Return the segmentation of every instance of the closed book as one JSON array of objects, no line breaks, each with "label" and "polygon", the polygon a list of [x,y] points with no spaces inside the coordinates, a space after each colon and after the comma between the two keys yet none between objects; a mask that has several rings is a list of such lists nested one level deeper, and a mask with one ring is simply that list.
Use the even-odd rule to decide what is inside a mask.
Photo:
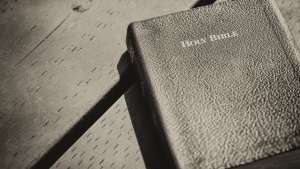
[{"label": "closed book", "polygon": [[155,122],[170,158],[176,168],[228,168],[240,165],[271,156],[299,147],[300,143],[300,57],[298,48],[274,0],[233,0],[158,17],[142,21],[133,22],[129,25],[127,35],[127,47],[134,67],[139,75],[145,89],[145,97],[153,114]]}]

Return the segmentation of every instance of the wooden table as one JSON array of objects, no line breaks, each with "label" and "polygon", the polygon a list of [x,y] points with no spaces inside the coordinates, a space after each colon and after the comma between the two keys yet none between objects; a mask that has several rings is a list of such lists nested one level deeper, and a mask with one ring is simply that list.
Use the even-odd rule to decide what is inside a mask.
[{"label": "wooden table", "polygon": [[[166,160],[152,123],[150,114],[141,94],[140,87],[130,66],[126,51],[125,40],[127,25],[131,22],[174,12],[209,3],[209,1],[183,0],[154,0],[150,1],[138,0],[105,0],[101,1],[89,0],[25,0],[21,1],[13,0],[0,1],[0,73],[1,77],[0,86],[0,130],[1,134],[0,159],[0,168],[119,168],[166,168]],[[239,168],[282,168],[287,165],[291,168],[300,167],[300,150],[295,150],[243,166]],[[277,0],[283,14],[299,46],[300,44],[300,0]]]}]

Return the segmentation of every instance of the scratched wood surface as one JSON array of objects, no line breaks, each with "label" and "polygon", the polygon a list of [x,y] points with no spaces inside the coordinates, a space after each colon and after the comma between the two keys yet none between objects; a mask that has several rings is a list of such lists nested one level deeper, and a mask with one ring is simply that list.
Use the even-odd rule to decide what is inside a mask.
[{"label": "scratched wood surface", "polygon": [[[196,0],[185,0],[181,1],[173,0],[162,1],[158,0],[149,1],[141,0],[105,0],[101,1],[89,0],[21,0],[0,0],[0,7],[0,115],[0,160],[0,168],[27,168],[32,166],[66,135],[76,123],[83,121],[93,107],[95,105],[103,100],[119,81],[119,74],[116,66],[122,54],[126,51],[125,40],[127,26],[130,22],[186,9],[193,5]],[[133,148],[127,151],[138,151]],[[116,120],[119,118],[111,118]]]},{"label": "scratched wood surface", "polygon": [[[153,126],[153,124],[143,125],[146,123],[150,123],[151,119],[149,110],[142,98],[141,90],[137,84],[134,84],[113,106],[109,111],[108,111],[85,133],[85,137],[81,137],[51,168],[102,168],[132,168],[131,164],[133,164],[134,168],[144,168],[144,166],[148,168],[163,168],[166,162],[164,158],[158,158],[162,161],[156,161],[155,157],[162,153],[160,148],[155,148],[161,146],[155,133],[154,129],[148,126]],[[237,168],[244,169],[250,169],[262,168],[260,169],[275,168],[279,169],[282,168],[300,168],[300,150],[296,150],[245,165]],[[300,0],[276,0],[286,21],[299,47],[300,45]],[[132,136],[132,140],[128,143],[127,131],[135,131],[135,135]],[[120,129],[120,127],[124,123],[121,119],[125,117],[129,117],[126,122],[127,126]],[[105,140],[115,140],[111,145],[105,145]],[[140,123],[136,123],[137,118],[131,119],[137,115],[141,115]],[[145,145],[140,140],[147,137],[153,139],[146,139],[148,143]],[[121,134],[122,134],[118,139],[114,138],[107,133],[114,132],[116,138]],[[92,149],[97,145],[103,148],[100,150]],[[102,141],[93,141],[99,137],[102,138]],[[124,150],[128,147],[132,148],[129,152]],[[122,146],[116,150],[113,146]],[[104,119],[109,119],[109,123],[102,120]],[[157,166],[153,167],[148,164],[156,164]],[[87,151],[90,153],[81,155],[82,153]],[[138,154],[134,154],[134,152],[139,149]],[[125,158],[126,154],[130,159]],[[103,126],[108,127],[106,130]],[[130,62],[128,58],[126,62]],[[131,154],[130,158],[127,154]],[[93,137],[87,137],[89,135]]]},{"label": "scratched wood surface", "polygon": [[151,119],[151,115],[146,107],[145,103],[140,92],[137,84],[135,84],[87,131],[56,163],[52,167],[53,169],[60,168],[126,168],[130,169],[135,168],[166,168],[167,164],[162,149],[162,147],[155,132]]}]

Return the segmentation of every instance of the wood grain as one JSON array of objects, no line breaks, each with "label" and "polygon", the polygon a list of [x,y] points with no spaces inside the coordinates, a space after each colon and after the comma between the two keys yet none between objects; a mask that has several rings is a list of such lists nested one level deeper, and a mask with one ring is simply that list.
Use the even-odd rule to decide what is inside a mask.
[{"label": "wood grain", "polygon": [[[143,123],[151,123],[152,121],[149,110],[142,98],[142,91],[136,83],[115,103],[113,107],[117,105],[121,110],[127,110],[121,114],[129,116],[131,114],[143,114],[145,117],[140,120],[140,123],[136,123],[132,118],[128,123],[133,123],[133,125],[128,125],[126,129],[120,131],[117,127],[111,126],[110,130],[117,132],[117,135],[132,129],[146,130],[140,135],[139,132],[135,131],[136,138],[133,139],[131,143],[129,143],[125,140],[119,139],[116,144],[129,146],[135,150],[139,148],[142,153],[137,156],[143,157],[143,161],[133,161],[134,165],[140,167],[144,167],[141,163],[145,162],[158,164],[163,163],[167,166],[165,159],[160,162],[155,162],[155,158],[157,155],[163,153],[154,148],[162,146],[154,140],[156,139],[158,139],[151,128]],[[113,163],[119,166],[126,164],[125,167],[131,167],[126,165],[131,162],[124,157],[124,152],[120,152],[120,156],[117,161],[110,155],[103,155],[96,151],[88,151],[92,153],[88,156],[76,159],[71,158],[76,154],[79,154],[86,149],[90,149],[94,146],[85,143],[90,139],[82,137],[51,167],[54,168],[58,167],[67,168],[77,168],[77,162],[82,160],[81,167],[87,168],[91,165],[97,168],[104,166],[104,164],[98,166],[98,162],[105,158],[108,162],[105,167],[109,168],[109,165]],[[300,168],[300,150],[295,150],[272,157],[238,167],[239,169],[261,168],[265,169],[270,168]],[[297,43],[300,47],[300,1],[286,0],[278,0],[277,2]],[[97,134],[104,139],[108,140],[110,136],[107,136],[106,132],[102,132],[101,125],[103,125],[100,120],[94,124],[92,128],[87,131],[85,135],[91,134]],[[102,118],[107,118],[114,119],[114,125],[121,124],[118,119],[118,115],[115,114],[118,110],[113,111],[111,107],[111,110],[106,112]],[[138,143],[141,138],[146,138],[149,137],[155,139],[153,140],[147,139],[150,145],[144,146]],[[101,144],[111,152],[115,152],[111,147]],[[95,161],[89,161],[89,156],[95,156]],[[148,168],[157,168],[162,166],[148,166]],[[128,62],[128,64],[123,65],[128,65],[130,60],[128,59],[122,62]],[[71,151],[75,146],[77,150]],[[148,146],[152,148],[144,148]],[[144,154],[150,153],[150,155],[146,155]],[[136,156],[131,159],[138,158]],[[102,135],[98,134],[99,131]]]},{"label": "wood grain", "polygon": [[126,51],[125,40],[127,25],[134,20],[139,20],[185,9],[191,6],[196,0],[187,0],[181,1],[173,0],[163,1],[156,0],[152,1],[134,0],[106,0],[102,1],[82,0],[25,0],[21,1],[13,0],[0,1],[0,78],[0,130],[1,134],[0,163],[1,168],[27,168],[32,166],[67,134],[75,124],[86,118],[91,108],[102,100],[106,95],[118,83],[120,78],[117,69],[117,64],[122,54]]},{"label": "wood grain", "polygon": [[[151,115],[147,108],[140,92],[137,84],[135,84],[87,131],[52,167],[52,169],[59,168],[129,168],[167,168],[166,160],[162,150],[162,147],[155,132],[151,119]],[[138,105],[138,110],[135,109]]]}]

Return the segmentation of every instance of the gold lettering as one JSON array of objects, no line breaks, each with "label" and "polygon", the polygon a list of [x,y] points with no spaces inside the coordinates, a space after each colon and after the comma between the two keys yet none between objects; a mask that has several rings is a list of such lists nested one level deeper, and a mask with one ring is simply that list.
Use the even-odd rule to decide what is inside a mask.
[{"label": "gold lettering", "polygon": [[183,45],[181,46],[186,47],[186,46],[189,47],[190,45],[188,41],[184,41],[180,43]]},{"label": "gold lettering", "polygon": [[229,34],[231,33],[227,33],[225,34],[229,37],[233,37]]},{"label": "gold lettering", "polygon": [[217,35],[211,35],[209,36],[211,41],[213,42],[214,41],[219,39],[215,36]]},{"label": "gold lettering", "polygon": [[[225,33],[216,35],[209,35],[209,38],[211,42],[218,40],[220,40],[233,37],[238,36],[238,35],[237,31],[233,31],[229,33]],[[205,43],[207,43],[207,38],[200,38],[202,39],[190,40],[186,40],[181,42],[183,48],[184,47],[188,47],[198,45]]]},{"label": "gold lettering", "polygon": [[225,34],[221,34],[222,39],[223,39],[228,37],[229,36]]},{"label": "gold lettering", "polygon": [[233,36],[238,36],[238,35],[237,31],[234,31],[232,32]]},{"label": "gold lettering", "polygon": [[190,41],[190,44],[194,46],[195,45],[197,44],[197,41]]}]

